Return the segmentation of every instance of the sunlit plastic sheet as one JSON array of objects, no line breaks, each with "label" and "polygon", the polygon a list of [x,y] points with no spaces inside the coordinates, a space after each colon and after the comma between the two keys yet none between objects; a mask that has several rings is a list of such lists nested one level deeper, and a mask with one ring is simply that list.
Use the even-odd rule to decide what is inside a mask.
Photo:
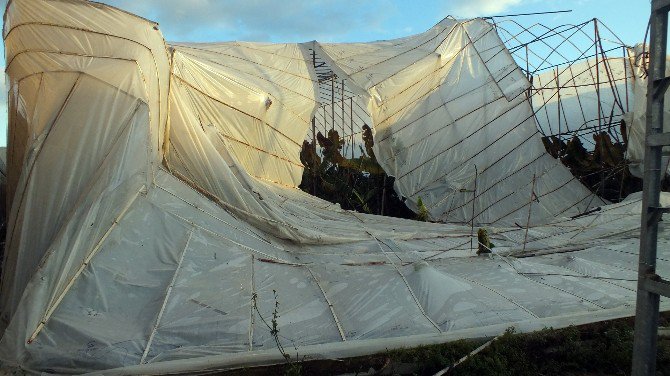
[{"label": "sunlit plastic sheet", "polygon": [[[384,170],[395,177],[395,188],[399,195],[407,197],[407,205],[415,211],[420,198],[434,219],[449,222],[470,222],[505,225],[547,222],[557,216],[573,215],[602,204],[601,199],[589,200],[590,194],[559,161],[547,155],[541,142],[532,107],[524,94],[530,84],[505,47],[492,25],[480,19],[463,21],[447,18],[426,33],[396,40],[361,44],[315,44],[333,64],[334,70],[369,95],[368,108],[373,120],[375,135],[375,154]],[[528,216],[530,201],[537,201]]]},{"label": "sunlit plastic sheet", "polygon": [[[380,238],[369,244],[351,243],[353,251],[343,254],[324,252],[327,248],[314,245],[293,251],[286,250],[287,242],[261,234],[162,170],[157,173],[154,187],[145,195],[140,195],[51,316],[43,330],[30,345],[15,331],[23,325],[29,328],[33,304],[22,304],[1,343],[5,349],[15,346],[16,357],[26,369],[49,369],[55,372],[75,372],[139,364],[141,360],[160,369],[162,362],[239,353],[275,351],[274,342],[260,317],[270,321],[275,303],[279,302],[280,340],[288,347],[298,346],[300,353],[309,345],[339,343],[343,337],[352,342],[424,334],[426,338],[460,331],[508,326],[532,320],[563,318],[555,326],[598,320],[613,309],[618,315],[631,314],[635,296],[636,240],[634,236],[602,239],[599,246],[581,247],[582,251],[515,258],[501,254],[490,257],[446,257],[436,249],[404,248],[392,239]],[[59,264],[39,272],[23,301],[37,300],[44,283],[57,274]],[[593,214],[588,221],[604,220],[605,214]],[[660,259],[669,255],[662,239]],[[492,240],[504,247],[505,242],[495,233]],[[592,312],[592,317],[577,319],[582,312]],[[631,214],[629,221],[639,220],[639,215]],[[135,372],[153,372],[151,366]],[[9,341],[16,335],[20,339],[12,345]]]},{"label": "sunlit plastic sheet", "polygon": [[635,82],[642,79],[634,74],[633,58],[608,58],[604,60],[598,57],[567,65],[563,65],[543,72],[534,76],[532,99],[538,125],[547,135],[559,135],[563,139],[570,139],[574,136],[583,136],[588,144],[593,145],[592,136],[595,132],[606,131],[605,124],[610,124],[618,128],[624,114],[635,107],[636,96],[634,92]]},{"label": "sunlit plastic sheet", "polygon": [[[645,145],[646,125],[647,91],[648,87],[647,72],[649,62],[648,53],[648,47],[643,44],[636,45],[631,54],[630,63],[633,67],[633,74],[635,81],[633,86],[634,104],[632,110],[624,115],[623,119],[629,127],[629,131],[626,157],[630,161],[629,168],[630,172],[635,176],[642,178],[644,174],[644,159]],[[670,98],[666,92],[664,99],[664,109],[663,132],[670,132]],[[668,155],[670,148],[663,147],[662,165],[666,173],[670,172],[670,158]],[[666,74],[670,74],[670,60],[666,59]]]},{"label": "sunlit plastic sheet", "polygon": [[42,2],[9,2],[4,30],[10,91],[9,95],[10,131],[7,154],[8,176],[8,196],[12,197],[4,265],[1,302],[4,320],[11,314],[28,280],[49,248],[56,240],[68,238],[67,225],[75,215],[85,216],[88,209],[89,220],[96,221],[91,231],[103,231],[121,209],[111,204],[112,200],[128,198],[149,182],[158,157],[161,140],[159,126],[166,121],[168,65],[163,38],[150,22],[139,22],[137,17],[118,10],[94,4],[66,1]]}]

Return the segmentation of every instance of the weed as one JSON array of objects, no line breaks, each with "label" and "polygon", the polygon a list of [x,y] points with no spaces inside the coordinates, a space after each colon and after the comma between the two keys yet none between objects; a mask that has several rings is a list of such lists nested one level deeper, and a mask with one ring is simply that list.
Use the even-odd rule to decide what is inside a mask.
[{"label": "weed", "polygon": [[428,210],[422,201],[421,197],[419,197],[417,201],[417,209],[416,220],[419,221],[427,222],[429,219],[429,214]]},{"label": "weed", "polygon": [[295,360],[287,353],[279,337],[280,328],[278,324],[279,316],[279,301],[277,291],[273,289],[274,305],[271,318],[269,323],[261,314],[257,304],[257,293],[252,293],[252,306],[260,318],[264,325],[268,328],[277,348],[286,361],[285,376],[297,376],[302,375],[302,360],[300,360],[299,355],[297,351],[297,347],[294,347],[296,351]]}]

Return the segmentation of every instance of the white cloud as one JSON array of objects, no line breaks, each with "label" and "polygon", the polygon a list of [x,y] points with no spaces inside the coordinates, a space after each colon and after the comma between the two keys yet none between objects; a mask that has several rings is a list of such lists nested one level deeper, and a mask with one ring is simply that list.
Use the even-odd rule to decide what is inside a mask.
[{"label": "white cloud", "polygon": [[521,5],[522,0],[463,0],[457,2],[457,4],[450,6],[450,10],[456,15],[463,18],[496,15],[506,11],[516,6]]},{"label": "white cloud", "polygon": [[382,0],[371,0],[364,3],[354,0],[323,0],[319,1],[299,0],[284,2],[273,0],[231,0],[227,1],[211,0],[103,0],[107,3],[154,20],[161,24],[161,28],[168,39],[187,40],[209,37],[213,40],[301,41],[316,39],[332,39],[346,34],[353,30],[378,30],[393,6]]}]

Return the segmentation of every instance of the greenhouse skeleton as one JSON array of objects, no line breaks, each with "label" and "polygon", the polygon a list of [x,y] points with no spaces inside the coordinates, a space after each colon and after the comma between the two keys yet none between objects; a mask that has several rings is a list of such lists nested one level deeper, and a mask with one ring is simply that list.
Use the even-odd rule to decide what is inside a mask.
[{"label": "greenhouse skeleton", "polygon": [[[579,72],[556,71],[552,79],[523,71],[500,36],[509,34],[505,26],[484,19],[458,20],[448,17],[424,33],[390,41],[338,44],[279,44],[242,42],[166,44],[157,24],[107,5],[77,0],[13,0],[7,6],[4,29],[9,85],[9,142],[7,154],[8,229],[0,295],[3,328],[0,351],[2,366],[36,372],[130,374],[190,372],[284,362],[271,329],[262,324],[279,302],[277,340],[306,358],[357,356],[391,348],[497,335],[511,326],[527,331],[629,316],[634,312],[641,203],[639,193],[610,204],[581,184],[561,162],[547,153],[541,139],[540,111],[557,112],[558,124],[547,115],[546,129],[577,133],[595,119],[605,132],[619,119],[629,119],[632,135],[643,107],[635,89],[644,66],[644,50],[624,48],[624,57],[609,61],[600,46]],[[374,130],[374,154],[412,210],[421,198],[436,224],[351,212],[297,189],[302,177],[300,147],[320,127],[340,127],[354,154],[354,136],[364,122]],[[586,107],[583,125],[570,129],[560,107],[591,98],[596,92],[595,115]],[[496,246],[491,256],[477,256],[473,227],[486,228]],[[670,257],[670,234],[660,227],[659,260]],[[594,75],[597,91],[575,81]],[[601,96],[601,85],[610,84],[612,97]],[[629,156],[643,144],[628,142]],[[562,99],[536,101],[541,95]]]}]

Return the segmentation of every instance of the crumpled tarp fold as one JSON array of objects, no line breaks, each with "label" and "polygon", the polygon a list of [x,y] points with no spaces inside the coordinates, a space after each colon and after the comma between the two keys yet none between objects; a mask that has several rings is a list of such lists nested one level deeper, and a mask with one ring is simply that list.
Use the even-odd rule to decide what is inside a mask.
[{"label": "crumpled tarp fold", "polygon": [[[310,358],[361,355],[410,343],[415,345],[496,334],[513,325],[526,330],[596,321],[631,314],[635,296],[640,199],[637,195],[610,206],[582,186],[562,164],[544,151],[526,93],[529,83],[487,21],[445,19],[426,33],[391,41],[351,44],[165,43],[157,24],[107,5],[77,0],[12,0],[6,8],[4,31],[9,89],[9,143],[7,153],[8,229],[0,294],[1,327],[0,356],[3,366],[35,372],[128,374],[181,373],[285,361],[275,342]],[[310,52],[318,53],[366,101],[375,134],[375,155],[412,208],[421,197],[434,219],[452,223],[428,223],[349,212],[297,189],[303,173],[298,154],[319,104],[318,83]],[[485,226],[494,245],[494,254],[476,257],[478,229]],[[668,238],[661,235],[658,255],[669,258]],[[277,334],[268,326],[276,309]]]}]

